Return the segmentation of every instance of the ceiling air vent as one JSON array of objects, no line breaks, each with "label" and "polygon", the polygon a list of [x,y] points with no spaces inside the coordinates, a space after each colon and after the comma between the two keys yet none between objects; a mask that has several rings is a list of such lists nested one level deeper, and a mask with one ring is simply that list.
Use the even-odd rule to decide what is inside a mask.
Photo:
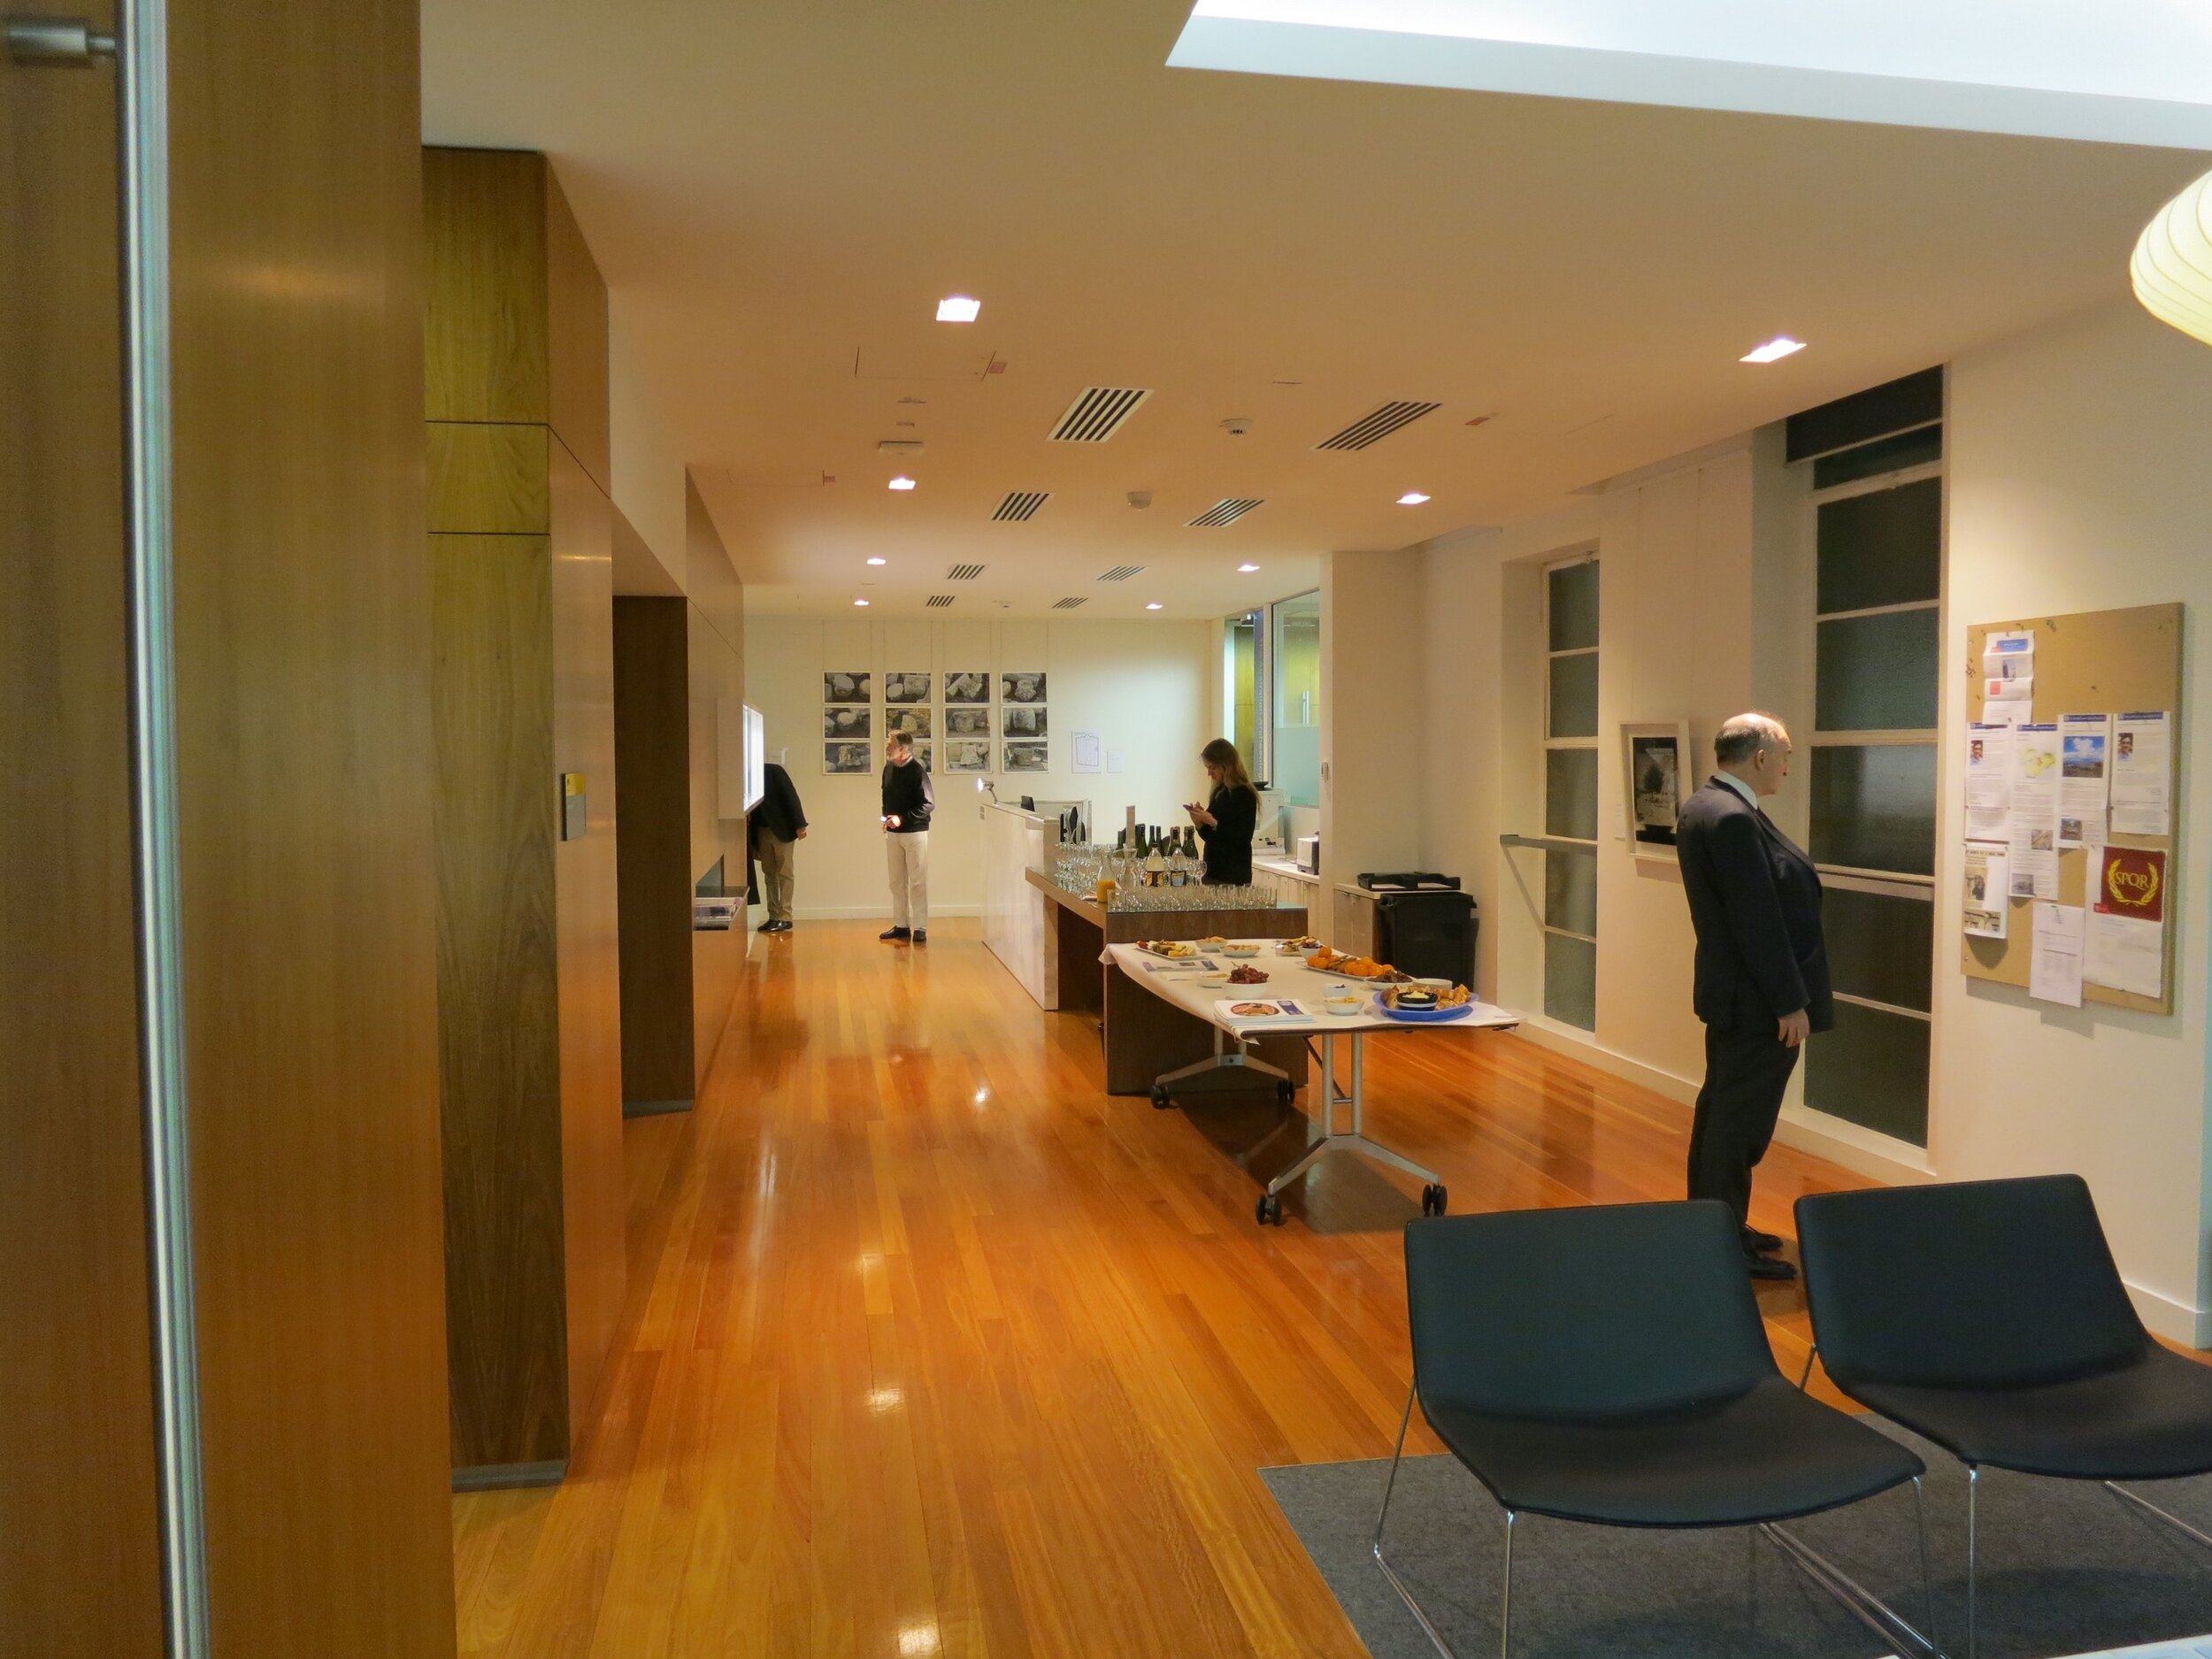
[{"label": "ceiling air vent", "polygon": [[1093,387],[1081,391],[1063,415],[1049,435],[1052,442],[1101,442],[1107,441],[1151,394],[1149,389]]},{"label": "ceiling air vent", "polygon": [[1219,501],[1212,508],[1187,522],[1189,527],[1214,527],[1229,525],[1263,503],[1263,499],[1248,498],[1230,498]]},{"label": "ceiling air vent", "polygon": [[1386,403],[1313,447],[1324,450],[1358,450],[1366,449],[1404,426],[1441,408],[1439,402],[1395,401]]},{"label": "ceiling air vent", "polygon": [[949,568],[946,580],[953,581],[970,581],[977,580],[982,575],[986,567],[980,564],[956,564]]},{"label": "ceiling air vent", "polygon": [[1133,565],[1122,565],[1112,568],[1102,573],[1096,580],[1100,581],[1125,581],[1141,572],[1147,567]]},{"label": "ceiling air vent", "polygon": [[1025,521],[1033,518],[1044,503],[1050,499],[1051,492],[1018,492],[1008,493],[990,517],[995,521]]},{"label": "ceiling air vent", "polygon": [[1070,610],[1079,607],[1087,603],[1086,597],[1076,596],[1072,597],[1064,597],[1056,602],[1051,608]]},{"label": "ceiling air vent", "polygon": [[925,601],[926,608],[948,608],[955,603],[955,595],[945,594],[929,595]]}]

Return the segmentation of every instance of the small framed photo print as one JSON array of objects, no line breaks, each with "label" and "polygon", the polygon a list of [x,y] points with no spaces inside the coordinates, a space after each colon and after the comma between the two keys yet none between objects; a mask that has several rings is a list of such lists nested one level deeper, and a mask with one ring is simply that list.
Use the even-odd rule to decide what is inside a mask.
[{"label": "small framed photo print", "polygon": [[1048,744],[1044,741],[1009,741],[1003,745],[1004,757],[1002,771],[1008,774],[1042,773],[1048,771]]},{"label": "small framed photo print", "polygon": [[865,672],[826,672],[824,676],[824,701],[826,704],[866,704],[872,701],[872,674]]},{"label": "small framed photo print", "polygon": [[1686,793],[1692,758],[1687,722],[1653,722],[1622,726],[1623,752],[1626,771],[1624,797],[1628,817],[1627,829],[1637,857],[1669,857],[1677,842],[1678,817]]},{"label": "small framed photo print", "polygon": [[946,741],[947,757],[946,771],[949,773],[988,773],[991,769],[991,742],[987,739],[949,739]]},{"label": "small framed photo print", "polygon": [[991,700],[991,676],[987,671],[969,671],[948,673],[945,678],[944,702],[949,705],[987,705]]},{"label": "small framed photo print", "polygon": [[833,775],[866,775],[873,770],[873,749],[872,745],[864,742],[829,742],[825,745],[825,772]]},{"label": "small framed photo print", "polygon": [[912,752],[926,774],[934,772],[933,753],[933,745],[931,741],[916,741],[911,746]]},{"label": "small framed photo print", "polygon": [[884,701],[889,705],[910,705],[926,704],[931,702],[933,674],[926,672],[887,673],[885,677]]},{"label": "small framed photo print", "polygon": [[1007,672],[1001,675],[1001,703],[1012,704],[1041,704],[1047,702],[1047,674],[1042,672]]},{"label": "small framed photo print", "polygon": [[1016,705],[1002,707],[1002,735],[1009,739],[1042,738],[1048,734],[1047,720],[1048,710],[1041,705],[1029,706]]},{"label": "small framed photo print", "polygon": [[824,739],[847,739],[869,740],[873,737],[872,710],[867,706],[849,707],[830,706],[824,709]]},{"label": "small framed photo print", "polygon": [[949,737],[988,737],[992,735],[989,707],[964,707],[949,706],[945,710],[946,733]]},{"label": "small framed photo print", "polygon": [[910,738],[926,740],[933,737],[933,710],[928,708],[887,707],[887,735],[893,733],[903,733]]}]

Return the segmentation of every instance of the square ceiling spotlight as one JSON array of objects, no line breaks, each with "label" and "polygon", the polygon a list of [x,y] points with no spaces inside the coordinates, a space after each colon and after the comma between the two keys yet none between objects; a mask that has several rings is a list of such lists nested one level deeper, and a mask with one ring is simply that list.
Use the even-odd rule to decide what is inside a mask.
[{"label": "square ceiling spotlight", "polygon": [[1743,363],[1763,365],[1780,360],[1805,349],[1805,343],[1782,334],[1755,348],[1738,360]]},{"label": "square ceiling spotlight", "polygon": [[976,298],[954,295],[940,300],[936,311],[936,321],[950,323],[973,323],[979,316],[980,302]]}]

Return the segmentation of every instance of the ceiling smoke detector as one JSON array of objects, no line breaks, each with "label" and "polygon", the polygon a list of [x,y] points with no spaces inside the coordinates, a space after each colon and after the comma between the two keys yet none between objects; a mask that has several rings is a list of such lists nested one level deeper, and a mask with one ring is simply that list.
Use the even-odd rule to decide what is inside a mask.
[{"label": "ceiling smoke detector", "polygon": [[1152,504],[1153,495],[1152,491],[1146,489],[1130,490],[1126,496],[1128,505],[1133,509],[1142,510],[1148,508]]},{"label": "ceiling smoke detector", "polygon": [[1240,437],[1249,434],[1254,424],[1249,417],[1230,417],[1219,422],[1219,428],[1228,435]]}]

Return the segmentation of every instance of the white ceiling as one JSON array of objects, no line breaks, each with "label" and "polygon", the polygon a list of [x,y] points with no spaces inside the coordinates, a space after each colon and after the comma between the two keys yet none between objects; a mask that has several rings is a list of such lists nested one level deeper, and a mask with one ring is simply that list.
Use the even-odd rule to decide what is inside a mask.
[{"label": "white ceiling", "polygon": [[[426,0],[424,121],[430,142],[537,147],[553,155],[685,458],[695,470],[758,610],[908,611],[939,590],[962,595],[950,613],[1041,614],[1061,595],[1086,595],[1080,616],[1206,615],[1313,585],[1322,551],[1386,548],[1542,510],[1576,488],[2127,292],[2126,257],[2144,221],[2205,164],[2184,151],[1165,67],[1190,0],[779,0],[739,5],[686,0]],[[1045,434],[1087,385],[1150,387],[1154,396],[1104,445],[1052,444]],[[1387,397],[1440,400],[1442,410],[1361,454],[1315,453],[1313,443]],[[1811,349],[1766,368],[1735,361],[1749,346],[1786,330]],[[987,522],[1012,489],[1056,492],[1028,524]],[[1224,496],[1267,502],[1228,528],[1184,527]],[[935,300],[959,292],[984,300],[977,325],[934,324]],[[878,456],[879,440],[920,437],[927,451],[910,464]],[[949,590],[939,578],[956,561],[986,563],[983,580]],[[1147,566],[1127,583],[1094,580],[1122,562]],[[920,480],[902,495],[883,487],[900,470]]]}]

